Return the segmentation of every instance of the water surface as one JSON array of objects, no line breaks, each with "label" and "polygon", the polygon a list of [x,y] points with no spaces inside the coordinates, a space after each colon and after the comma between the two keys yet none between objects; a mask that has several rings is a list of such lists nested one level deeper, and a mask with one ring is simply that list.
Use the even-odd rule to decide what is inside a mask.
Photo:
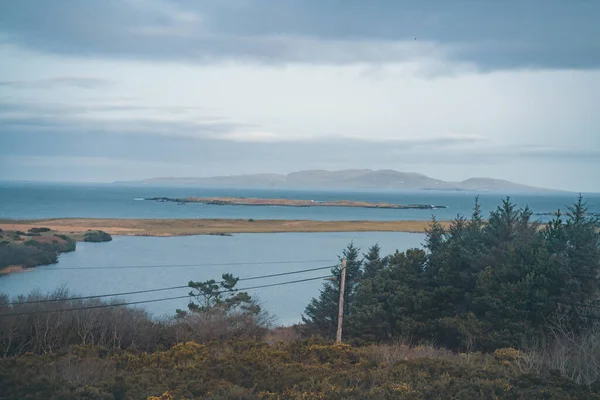
[{"label": "water surface", "polygon": [[[75,184],[0,182],[0,218],[29,219],[74,217],[95,218],[225,218],[340,220],[429,220],[434,215],[441,220],[454,218],[457,214],[470,215],[475,198],[478,194],[484,215],[500,204],[505,195],[501,194],[466,192],[379,192],[325,191],[266,189],[209,188],[161,186],[126,186],[107,184]],[[323,201],[346,200],[411,204],[445,205],[448,209],[426,210],[408,210],[331,207],[229,206],[198,204],[179,205],[175,203],[161,203],[136,199],[161,196],[178,198],[190,196],[201,197],[221,197],[225,196],[300,199]],[[519,206],[528,205],[534,212],[545,213],[561,209],[576,200],[576,194],[555,194],[531,195],[515,194],[510,197]],[[591,211],[600,213],[600,194],[588,194],[586,198]],[[545,220],[549,217],[538,217]]]},{"label": "water surface", "polygon": [[[0,291],[15,296],[37,289],[47,293],[63,285],[73,292],[83,295],[94,295],[186,285],[189,280],[200,281],[220,278],[221,274],[229,272],[242,278],[328,266],[337,263],[337,256],[351,240],[365,252],[369,246],[378,243],[386,254],[394,251],[420,246],[424,238],[423,234],[362,232],[358,233],[288,233],[266,234],[239,234],[229,237],[215,236],[159,237],[115,237],[110,243],[79,243],[75,252],[61,255],[58,264],[38,267],[27,272],[8,275],[0,278]],[[299,321],[302,311],[311,298],[318,295],[322,281],[310,281],[301,283],[248,291],[260,299],[266,309],[276,315],[279,322],[287,324]],[[177,308],[185,309],[188,301],[183,299],[145,304],[145,308],[155,316],[173,315]],[[330,270],[325,270],[268,279],[239,282],[239,288],[328,275]],[[127,301],[138,301],[185,295],[189,290],[180,289],[126,296]],[[236,265],[222,266],[226,263],[254,263],[249,265]],[[178,267],[174,264],[194,264],[195,266]],[[320,260],[302,263],[291,263],[291,261]]]}]

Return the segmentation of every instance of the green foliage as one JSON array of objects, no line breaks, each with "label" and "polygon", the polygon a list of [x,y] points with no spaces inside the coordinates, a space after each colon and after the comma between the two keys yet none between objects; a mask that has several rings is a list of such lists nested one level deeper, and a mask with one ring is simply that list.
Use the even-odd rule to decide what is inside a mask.
[{"label": "green foliage", "polygon": [[103,231],[89,231],[85,233],[83,240],[85,242],[108,242],[112,240],[112,239],[111,235]]},{"label": "green foliage", "polygon": [[[195,314],[200,314],[209,317],[214,314],[229,315],[233,314],[252,315],[258,315],[261,311],[260,306],[251,298],[247,292],[237,292],[236,286],[239,279],[228,273],[222,275],[222,281],[217,283],[214,279],[202,282],[197,282],[189,281],[188,286],[193,289],[188,295],[196,299],[196,302],[192,301],[188,304],[189,311]],[[185,311],[177,309],[175,314],[179,318],[184,318],[187,314]]]},{"label": "green foliage", "polygon": [[522,361],[523,355],[513,349],[504,349],[493,355],[452,355],[429,348],[376,347],[356,348],[316,341],[298,341],[269,345],[260,341],[235,340],[204,344],[185,342],[143,353],[134,349],[109,352],[94,346],[76,346],[61,354],[30,355],[0,359],[0,397],[7,400],[26,399],[137,399],[160,400],[193,399],[433,399],[596,399],[600,398],[598,389],[577,385],[549,372],[540,373],[527,367]]},{"label": "green foliage", "polygon": [[[578,308],[574,305],[589,304],[599,298],[600,246],[598,219],[586,217],[587,210],[581,196],[570,209],[564,222],[560,213],[544,228],[531,219],[532,213],[528,208],[518,209],[508,198],[483,221],[477,200],[470,220],[459,216],[445,229],[434,219],[427,233],[425,244],[428,254],[416,249],[390,255],[384,264],[376,263],[375,274],[372,261],[366,261],[363,278],[356,286],[348,321],[352,328],[347,332],[355,339],[366,341],[382,341],[403,337],[418,341],[433,341],[451,349],[475,349],[488,351],[504,347],[517,347],[547,331],[548,323],[565,305],[569,307],[568,328],[575,332],[586,327],[593,310]],[[375,251],[366,258],[378,259]]]},{"label": "green foliage", "polygon": [[28,230],[30,231],[28,232],[33,233],[42,233],[51,231],[51,229],[50,228],[42,227],[35,227]]},{"label": "green foliage", "polygon": [[12,265],[22,266],[26,268],[57,263],[59,253],[74,251],[76,247],[76,242],[67,236],[53,240],[48,237],[36,236],[26,241],[3,241],[0,247],[0,268],[4,268]]},{"label": "green foliage", "polygon": [[[362,274],[362,260],[360,260],[360,250],[351,242],[339,257],[340,261],[339,265],[332,268],[331,272],[335,279],[325,282],[318,298],[313,298],[306,308],[302,319],[305,324],[307,333],[322,335],[329,338],[335,337],[337,328],[338,306],[340,294],[341,264],[342,259],[346,258],[346,285],[344,295],[344,315],[348,315],[351,306],[354,298],[357,286]],[[349,325],[344,319],[344,329]]]}]

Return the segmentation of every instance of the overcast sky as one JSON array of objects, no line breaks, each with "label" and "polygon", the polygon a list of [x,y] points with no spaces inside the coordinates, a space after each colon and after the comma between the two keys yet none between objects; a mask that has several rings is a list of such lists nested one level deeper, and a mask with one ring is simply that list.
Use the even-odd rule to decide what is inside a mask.
[{"label": "overcast sky", "polygon": [[600,0],[411,0],[225,0],[203,1],[158,0],[0,0],[0,180],[108,181],[138,179],[161,176],[206,176],[264,172],[286,173],[301,169],[369,168],[419,172],[447,181],[486,176],[533,185],[579,191],[600,191]]}]

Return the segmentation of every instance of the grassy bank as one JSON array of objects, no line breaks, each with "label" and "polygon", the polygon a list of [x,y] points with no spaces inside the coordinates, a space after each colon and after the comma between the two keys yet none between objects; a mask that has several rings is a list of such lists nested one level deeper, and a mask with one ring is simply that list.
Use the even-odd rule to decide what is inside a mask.
[{"label": "grassy bank", "polygon": [[65,219],[28,220],[6,220],[0,221],[0,229],[20,230],[24,231],[37,227],[47,227],[57,232],[70,235],[82,234],[89,230],[101,230],[113,235],[140,236],[178,236],[208,234],[246,233],[310,232],[364,232],[368,231],[385,232],[406,232],[423,233],[430,225],[430,221],[324,221],[302,220],[267,220],[215,219],[104,219],[82,218],[67,218]]}]

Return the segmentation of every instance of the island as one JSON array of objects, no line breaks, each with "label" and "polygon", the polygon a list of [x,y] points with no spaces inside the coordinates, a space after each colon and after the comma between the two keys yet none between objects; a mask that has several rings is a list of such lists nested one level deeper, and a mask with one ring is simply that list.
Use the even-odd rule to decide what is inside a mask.
[{"label": "island", "polygon": [[5,225],[0,231],[0,275],[23,271],[29,268],[57,263],[59,254],[75,251],[77,241],[92,242],[106,242],[112,240],[111,235],[101,230],[87,230],[74,233],[65,234],[66,232],[53,229],[43,226],[34,226],[28,227],[20,226],[15,229],[8,229]]},{"label": "island", "polygon": [[174,202],[179,204],[198,203],[212,205],[260,206],[310,207],[348,207],[367,208],[390,209],[419,209],[430,210],[434,209],[447,208],[447,206],[441,205],[415,204],[396,204],[381,202],[371,202],[361,201],[341,200],[319,201],[313,200],[281,199],[228,197],[212,197],[202,198],[192,197],[180,198],[158,197],[151,197],[144,200],[163,202]]}]

